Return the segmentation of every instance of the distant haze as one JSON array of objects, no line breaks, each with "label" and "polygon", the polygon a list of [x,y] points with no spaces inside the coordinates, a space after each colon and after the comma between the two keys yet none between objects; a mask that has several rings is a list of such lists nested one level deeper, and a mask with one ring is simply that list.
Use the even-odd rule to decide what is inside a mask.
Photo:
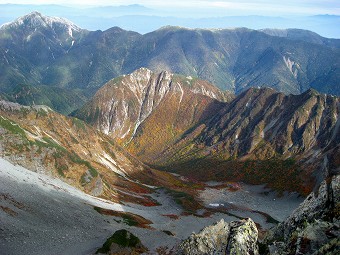
[{"label": "distant haze", "polygon": [[83,5],[92,6],[112,6],[139,4],[152,8],[166,9],[177,8],[177,12],[179,8],[184,8],[188,16],[192,16],[199,9],[204,9],[204,13],[208,15],[223,11],[227,14],[232,13],[232,15],[284,15],[299,14],[310,15],[327,14],[340,15],[340,5],[338,0],[288,0],[284,1],[272,0],[257,0],[253,1],[249,0],[230,0],[226,1],[220,0],[179,0],[167,1],[145,0],[138,1],[132,0],[120,0],[116,1],[106,0],[75,0],[71,1],[63,0],[8,0],[1,0],[0,4],[12,3],[13,4],[52,4],[74,6],[79,6]]},{"label": "distant haze", "polygon": [[254,29],[271,28],[297,28],[310,30],[325,37],[340,38],[340,32],[338,28],[340,23],[340,2],[331,0],[327,1],[305,0],[294,1],[288,0],[284,2],[264,0],[252,1],[248,0],[212,1],[207,0],[195,1],[190,0],[158,1],[151,0],[137,1],[108,1],[104,0],[98,1],[67,1],[63,0],[55,1],[48,1],[0,0],[0,24],[12,21],[16,18],[33,11],[38,11],[46,15],[64,17],[69,19],[80,27],[91,30],[105,30],[116,25],[124,29],[136,31],[143,34],[154,30],[166,25],[181,26],[192,28],[213,28],[246,27]]}]

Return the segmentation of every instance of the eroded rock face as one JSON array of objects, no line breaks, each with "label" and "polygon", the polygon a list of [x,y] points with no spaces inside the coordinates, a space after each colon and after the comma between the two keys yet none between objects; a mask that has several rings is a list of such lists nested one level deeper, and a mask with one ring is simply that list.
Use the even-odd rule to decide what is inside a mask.
[{"label": "eroded rock face", "polygon": [[267,244],[269,244],[268,252],[272,255],[277,254],[340,254],[340,222],[339,218],[340,198],[340,176],[338,175],[329,180],[323,181],[318,191],[309,195],[305,200],[292,214],[287,220],[279,224],[267,237]]},{"label": "eroded rock face", "polygon": [[322,182],[318,192],[312,192],[296,210],[292,214],[286,221],[282,223],[284,230],[284,237],[286,238],[290,235],[292,231],[306,222],[311,222],[311,221],[324,219],[327,220],[331,220],[335,217],[334,213],[336,213],[336,208],[340,209],[339,208],[340,196],[340,175],[333,177],[329,184],[326,180]]},{"label": "eroded rock face", "polygon": [[180,248],[179,254],[198,254],[196,255],[205,254],[213,254],[220,255],[225,254],[225,250],[228,243],[229,234],[230,230],[230,225],[222,219],[214,225],[204,228],[201,232],[197,234],[193,233],[190,237],[181,243]]},{"label": "eroded rock face", "polygon": [[214,225],[205,228],[198,234],[193,233],[189,238],[185,240],[180,244],[178,254],[192,255],[193,254],[197,255],[212,254],[216,255],[233,254],[255,254],[253,255],[259,254],[257,244],[258,232],[254,222],[250,218],[245,220],[232,222],[228,224],[223,219]]},{"label": "eroded rock face", "polygon": [[248,219],[237,222],[230,223],[231,230],[230,231],[230,235],[229,242],[227,247],[226,254],[235,255],[240,255],[238,254],[247,255],[255,255],[259,254],[258,249],[257,241],[258,237],[258,231],[254,222],[249,217]]},{"label": "eroded rock face", "polygon": [[[128,75],[125,75],[112,80],[103,86],[96,94],[90,102],[73,114],[78,117],[85,120],[95,126],[104,133],[109,134],[113,137],[129,140],[136,134],[137,130],[144,121],[153,113],[164,104],[167,106],[167,114],[172,111],[178,112],[180,107],[188,101],[192,104],[195,104],[188,95],[201,97],[210,102],[214,102],[215,99],[219,101],[225,101],[232,97],[229,93],[223,92],[207,82],[189,77],[184,77],[170,73],[165,71],[157,73],[145,68],[141,68]],[[194,117],[188,113],[183,116],[178,117],[189,119]],[[203,102],[202,111],[206,110],[206,106]],[[198,119],[202,116],[193,116]],[[201,103],[197,101],[197,105]],[[186,110],[190,113],[194,112]],[[196,106],[195,109],[200,107]]]}]

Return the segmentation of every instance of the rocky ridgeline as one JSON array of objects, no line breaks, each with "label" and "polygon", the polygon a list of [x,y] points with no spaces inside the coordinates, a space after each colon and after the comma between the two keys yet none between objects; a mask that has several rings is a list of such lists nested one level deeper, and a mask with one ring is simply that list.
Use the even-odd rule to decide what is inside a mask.
[{"label": "rocky ridgeline", "polygon": [[340,176],[338,175],[329,180],[323,181],[318,191],[309,195],[304,201],[285,221],[281,223],[268,234],[266,241],[268,245],[270,254],[340,254],[340,232],[339,228],[340,224],[339,218],[340,214]]},{"label": "rocky ridgeline", "polygon": [[12,87],[18,84],[42,84],[71,89],[76,88],[81,89],[98,88],[113,77],[129,73],[143,66],[155,71],[165,70],[192,76],[196,76],[209,81],[221,88],[238,93],[250,87],[267,86],[286,93],[300,94],[311,87],[323,93],[340,94],[339,83],[339,49],[328,46],[337,46],[339,41],[319,37],[315,43],[315,34],[311,34],[306,31],[299,31],[299,36],[293,40],[287,37],[280,37],[267,30],[267,34],[260,31],[243,28],[213,30],[209,29],[190,29],[168,26],[144,35],[114,27],[105,31],[88,31],[80,28],[65,19],[45,16],[37,12],[33,12],[18,19],[11,23],[0,27],[0,65],[2,66],[0,90],[5,89],[8,93]]},{"label": "rocky ridgeline", "polygon": [[[191,112],[201,112],[206,111],[206,104],[199,102],[195,103],[192,97],[203,98],[208,102],[221,101],[226,101],[233,97],[229,93],[221,91],[208,82],[194,78],[177,75],[165,71],[157,73],[145,68],[141,68],[128,75],[125,75],[114,79],[105,84],[85,106],[73,113],[73,115],[93,125],[106,134],[110,134],[111,136],[129,141],[135,136],[137,130],[150,115],[160,111],[162,108],[166,107],[167,118],[170,118],[172,112],[178,112],[185,103],[189,102],[194,105],[194,110],[190,111],[186,108],[187,116],[179,116],[175,119],[188,119],[195,123],[199,120],[201,116],[196,116]],[[191,122],[185,126],[184,130],[190,127],[192,124]],[[197,105],[201,105],[202,110],[200,111]],[[185,123],[187,121],[180,121]]]}]

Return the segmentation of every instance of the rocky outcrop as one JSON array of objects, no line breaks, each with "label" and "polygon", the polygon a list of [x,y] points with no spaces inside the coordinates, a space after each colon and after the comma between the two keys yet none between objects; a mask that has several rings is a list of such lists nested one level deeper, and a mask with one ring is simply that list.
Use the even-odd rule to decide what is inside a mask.
[{"label": "rocky outcrop", "polygon": [[111,237],[110,236],[100,249],[97,250],[96,254],[122,255],[134,255],[141,254],[147,251],[147,249],[141,242],[138,237],[137,237],[130,232],[124,229],[116,231]]},{"label": "rocky outcrop", "polygon": [[205,228],[198,234],[193,233],[190,237],[182,242],[179,247],[178,254],[189,255],[193,254],[198,255],[212,254],[217,255],[231,254],[258,255],[257,239],[258,237],[258,232],[254,222],[250,219],[248,219],[236,222],[226,223],[223,219],[214,225]]},{"label": "rocky outcrop", "polygon": [[230,236],[228,245],[226,250],[226,254],[235,255],[241,254],[244,255],[259,255],[257,242],[258,236],[258,231],[254,222],[250,218],[241,221],[231,222],[230,225],[231,229],[230,230]]},{"label": "rocky outcrop", "polygon": [[340,250],[340,222],[339,218],[340,200],[340,176],[338,175],[329,180],[323,181],[318,191],[310,194],[300,206],[285,221],[281,223],[273,230],[268,235],[266,241],[268,245],[268,251],[270,255],[279,254],[339,254]]},{"label": "rocky outcrop", "polygon": [[193,233],[189,238],[185,240],[181,243],[180,248],[179,254],[198,254],[196,255],[205,254],[225,254],[225,250],[228,244],[230,229],[230,225],[222,219],[214,225],[205,228],[197,234]]}]

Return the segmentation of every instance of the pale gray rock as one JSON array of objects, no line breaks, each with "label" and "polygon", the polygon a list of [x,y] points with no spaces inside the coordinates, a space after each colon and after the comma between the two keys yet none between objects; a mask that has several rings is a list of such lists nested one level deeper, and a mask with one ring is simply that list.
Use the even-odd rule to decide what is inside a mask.
[{"label": "pale gray rock", "polygon": [[249,218],[244,220],[232,222],[228,224],[223,219],[214,225],[206,227],[198,234],[193,233],[189,238],[185,240],[180,244],[178,254],[197,255],[211,255],[209,254],[219,255],[230,254],[255,255],[259,254],[257,242],[258,236],[258,231],[254,222]]},{"label": "pale gray rock", "polygon": [[230,223],[231,227],[230,233],[230,237],[227,249],[226,254],[235,255],[240,255],[238,254],[247,255],[259,255],[257,242],[258,236],[258,231],[254,222],[252,219],[249,218],[238,222],[234,222]]},{"label": "pale gray rock", "polygon": [[225,252],[228,242],[230,227],[228,223],[227,223],[222,219],[214,225],[204,228],[201,232],[197,234],[193,233],[190,237],[182,242],[178,254],[197,254],[195,255],[211,254],[220,255],[225,254]]},{"label": "pale gray rock", "polygon": [[95,184],[94,182],[94,187],[91,192],[91,195],[96,196],[100,196],[103,192],[103,184],[102,179],[98,176],[96,179]]}]

